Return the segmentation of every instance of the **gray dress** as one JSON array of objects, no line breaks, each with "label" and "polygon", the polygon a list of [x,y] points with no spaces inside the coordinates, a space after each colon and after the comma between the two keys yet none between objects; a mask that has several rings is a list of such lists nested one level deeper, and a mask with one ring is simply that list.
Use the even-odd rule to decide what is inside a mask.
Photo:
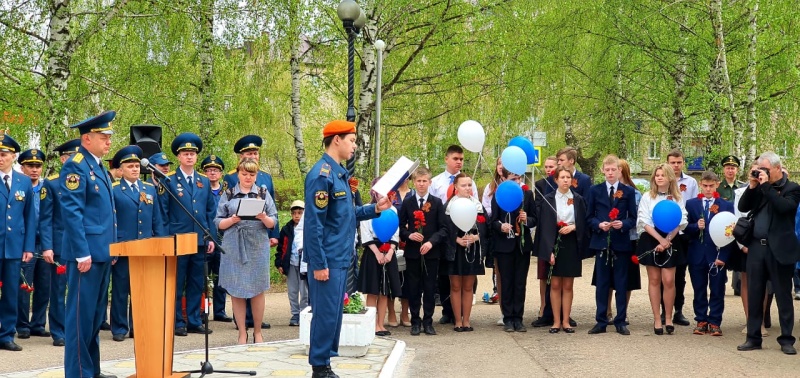
[{"label": "gray dress", "polygon": [[[242,220],[225,230],[222,240],[222,247],[226,253],[221,255],[219,273],[219,285],[223,288],[232,296],[239,298],[251,298],[269,289],[270,283],[270,251],[268,229],[260,220]],[[241,198],[258,198],[258,187],[254,185],[251,193],[241,193],[238,183],[233,189],[233,195],[229,200],[227,192],[221,193],[216,216],[214,221],[218,228],[222,220],[230,217],[236,213]],[[277,224],[277,211],[274,201],[267,191],[263,191],[266,197],[265,212]]]}]

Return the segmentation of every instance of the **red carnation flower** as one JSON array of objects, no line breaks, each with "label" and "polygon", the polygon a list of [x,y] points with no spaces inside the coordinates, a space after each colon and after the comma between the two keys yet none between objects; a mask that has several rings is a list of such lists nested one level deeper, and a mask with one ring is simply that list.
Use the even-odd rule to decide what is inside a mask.
[{"label": "red carnation flower", "polygon": [[405,249],[406,243],[404,241],[400,241],[399,244],[399,248],[401,249]]},{"label": "red carnation flower", "polygon": [[698,199],[702,199],[704,198],[704,194],[703,193],[699,193],[697,197]]},{"label": "red carnation flower", "polygon": [[379,251],[384,253],[388,253],[390,251],[391,247],[392,246],[388,243],[384,243],[379,247]]},{"label": "red carnation flower", "polygon": [[619,209],[617,208],[612,208],[612,209],[609,213],[609,217],[612,221],[616,220],[619,215]]},{"label": "red carnation flower", "polygon": [[634,254],[634,255],[631,256],[631,259],[634,264],[639,264],[639,260],[638,256]]},{"label": "red carnation flower", "polygon": [[477,223],[481,224],[486,222],[486,218],[482,215],[477,215],[476,220]]},{"label": "red carnation flower", "polygon": [[720,198],[720,197],[719,193],[715,191],[713,194],[713,198],[716,199]]},{"label": "red carnation flower", "polygon": [[56,271],[57,275],[61,275],[66,274],[66,266],[60,265],[58,265]]},{"label": "red carnation flower", "polygon": [[524,184],[521,187],[521,189],[524,191],[522,192],[528,191],[530,190],[528,186]]},{"label": "red carnation flower", "polygon": [[2,288],[2,284],[3,284],[1,280],[0,282],[0,288]]},{"label": "red carnation flower", "polygon": [[558,227],[560,228],[568,226],[568,224],[567,223],[563,221],[559,221],[557,224]]}]

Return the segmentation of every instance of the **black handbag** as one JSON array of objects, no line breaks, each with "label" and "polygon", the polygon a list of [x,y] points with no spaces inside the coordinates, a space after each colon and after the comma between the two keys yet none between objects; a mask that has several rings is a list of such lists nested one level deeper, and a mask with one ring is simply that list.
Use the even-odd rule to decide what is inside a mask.
[{"label": "black handbag", "polygon": [[764,203],[745,217],[740,217],[737,221],[733,230],[733,235],[735,240],[740,244],[744,246],[748,246],[753,238],[753,227],[754,217],[756,213],[766,205],[766,201]]}]

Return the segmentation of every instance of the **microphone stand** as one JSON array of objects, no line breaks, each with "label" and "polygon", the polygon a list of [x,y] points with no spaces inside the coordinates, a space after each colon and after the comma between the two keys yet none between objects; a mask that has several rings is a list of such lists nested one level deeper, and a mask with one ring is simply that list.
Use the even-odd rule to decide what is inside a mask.
[{"label": "microphone stand", "polygon": [[[209,335],[208,331],[209,321],[209,310],[210,304],[207,292],[206,294],[202,316],[204,325],[206,329],[204,344],[205,360],[200,363],[200,369],[189,371],[189,374],[199,373],[201,378],[209,374],[218,373],[256,376],[256,371],[231,371],[219,370],[215,371],[209,360]],[[182,204],[174,193],[168,188],[163,179],[155,177],[159,187],[163,189],[179,206],[182,210],[203,232],[203,240],[207,242],[215,240],[209,230],[203,226],[189,210]],[[204,290],[206,292],[209,284],[208,271],[208,253],[203,252],[204,264]],[[215,245],[215,249],[217,249],[224,254],[224,250],[219,246]]]}]

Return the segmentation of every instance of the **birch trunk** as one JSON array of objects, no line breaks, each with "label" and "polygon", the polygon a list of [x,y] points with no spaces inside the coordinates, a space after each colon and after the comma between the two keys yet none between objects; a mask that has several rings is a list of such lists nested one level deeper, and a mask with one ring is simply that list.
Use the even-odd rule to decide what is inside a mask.
[{"label": "birch trunk", "polygon": [[[688,92],[686,88],[687,56],[687,51],[686,47],[688,36],[688,32],[681,26],[681,42],[679,48],[679,55],[678,60],[675,66],[675,70],[672,76],[675,84],[675,94],[672,105],[673,109],[672,116],[668,125],[668,141],[670,148],[675,148],[682,149],[682,134],[685,127],[685,121],[686,117],[683,108],[684,104],[688,97]],[[684,26],[688,21],[688,15],[684,13]]]},{"label": "birch trunk", "polygon": [[[727,62],[727,58],[722,13],[722,0],[713,0],[711,4],[711,15],[717,47],[717,58],[715,61],[718,77],[719,94],[723,95],[727,103],[725,109],[721,112],[727,112],[730,118],[732,131],[734,132],[734,140],[740,140],[742,136],[743,127],[739,118],[734,100]],[[718,148],[721,144],[721,136],[724,131],[722,128],[718,130],[712,130],[709,141],[709,146]]]},{"label": "birch trunk", "polygon": [[[72,52],[72,39],[70,24],[72,15],[69,8],[69,0],[53,0],[48,3],[48,10],[51,16],[49,22],[49,35],[47,36],[45,86],[45,92],[47,96],[48,114],[41,137],[41,148],[45,151],[53,151],[60,141],[67,137],[67,128],[69,124],[69,115],[66,98],[67,85],[71,74],[70,67]],[[51,153],[51,157],[57,156]]]},{"label": "birch trunk", "polygon": [[299,60],[301,59],[299,50],[300,46],[300,40],[299,36],[295,36],[295,43],[292,44],[291,51],[290,65],[291,73],[291,121],[293,129],[294,143],[298,165],[300,171],[302,176],[306,175],[308,170],[302,130],[301,107],[300,84],[301,73]]},{"label": "birch trunk", "polygon": [[372,142],[374,135],[374,128],[373,115],[375,108],[376,76],[376,53],[373,45],[377,31],[377,22],[374,18],[374,8],[366,9],[367,23],[361,31],[362,44],[360,74],[360,89],[357,110],[357,149],[355,153],[356,157],[356,171],[361,174],[367,172],[366,168],[371,166],[372,148]]},{"label": "birch trunk", "polygon": [[[756,117],[756,111],[757,91],[758,87],[756,67],[757,51],[757,37],[758,33],[757,24],[757,15],[760,1],[756,0],[753,7],[750,12],[749,22],[750,26],[749,32],[748,57],[747,69],[748,71],[748,80],[750,84],[745,104],[748,139],[746,143],[748,149],[746,158],[742,161],[744,167],[756,158],[756,128],[757,124]],[[744,150],[741,145],[742,134],[738,132],[736,140],[736,155],[740,157],[744,155]],[[741,172],[747,172],[744,168]]]},{"label": "birch trunk", "polygon": [[200,5],[200,23],[198,31],[198,35],[200,42],[198,54],[201,67],[201,80],[198,86],[198,90],[201,96],[200,117],[200,123],[199,135],[202,140],[207,141],[211,136],[214,130],[214,98],[215,100],[214,85],[213,54],[214,0],[201,0]]}]

